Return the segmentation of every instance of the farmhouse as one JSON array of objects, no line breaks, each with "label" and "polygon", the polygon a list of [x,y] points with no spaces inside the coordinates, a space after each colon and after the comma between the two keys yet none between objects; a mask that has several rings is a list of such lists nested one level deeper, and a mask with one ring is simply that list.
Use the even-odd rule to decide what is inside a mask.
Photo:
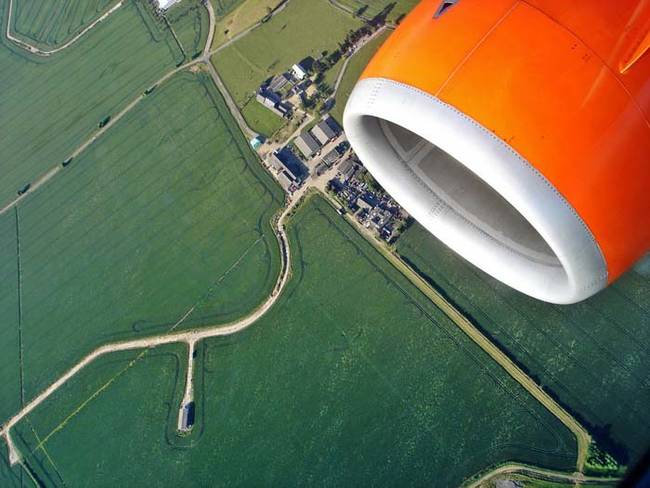
[{"label": "farmhouse", "polygon": [[301,63],[297,63],[292,66],[292,71],[295,78],[299,80],[303,80],[308,74],[307,70],[303,67]]},{"label": "farmhouse", "polygon": [[296,146],[305,157],[305,158],[309,158],[320,149],[320,145],[310,134],[305,132],[296,138],[294,142]]}]

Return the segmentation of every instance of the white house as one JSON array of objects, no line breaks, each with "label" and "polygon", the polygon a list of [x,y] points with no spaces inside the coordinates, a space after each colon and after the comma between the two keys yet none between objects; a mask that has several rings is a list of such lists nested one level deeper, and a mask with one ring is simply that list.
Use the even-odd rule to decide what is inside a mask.
[{"label": "white house", "polygon": [[180,1],[181,0],[156,0],[157,5],[158,3],[158,8],[161,10],[165,10],[172,6],[174,4]]},{"label": "white house", "polygon": [[299,80],[303,80],[307,75],[308,74],[304,68],[299,64],[294,64],[292,67],[292,71],[295,77]]}]

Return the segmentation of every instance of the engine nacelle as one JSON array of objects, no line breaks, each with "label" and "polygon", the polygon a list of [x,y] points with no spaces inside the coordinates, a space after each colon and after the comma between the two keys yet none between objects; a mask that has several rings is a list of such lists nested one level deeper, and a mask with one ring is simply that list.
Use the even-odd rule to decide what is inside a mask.
[{"label": "engine nacelle", "polygon": [[421,225],[470,262],[510,286],[536,298],[553,303],[574,303],[599,292],[650,250],[650,54],[644,55],[650,45],[650,3],[630,0],[526,0],[458,0],[451,2],[424,0],[413,10],[375,55],[352,92],[344,114],[344,128],[352,146],[373,176]]}]

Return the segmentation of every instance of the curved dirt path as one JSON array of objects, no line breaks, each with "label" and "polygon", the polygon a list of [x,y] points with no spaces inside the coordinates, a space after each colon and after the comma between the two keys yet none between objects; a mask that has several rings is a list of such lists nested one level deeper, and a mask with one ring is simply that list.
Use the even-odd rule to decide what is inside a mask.
[{"label": "curved dirt path", "polygon": [[537,480],[558,483],[574,483],[577,485],[606,485],[617,484],[623,479],[619,478],[592,477],[584,475],[580,473],[568,473],[550,470],[514,463],[509,463],[496,468],[477,479],[464,483],[462,488],[477,488],[498,476],[503,475],[522,475]]},{"label": "curved dirt path", "polygon": [[11,24],[13,9],[13,0],[9,0],[6,30],[5,34],[8,40],[33,54],[45,57],[47,57],[64,50],[73,44],[97,25],[106,19],[123,5],[123,0],[120,0],[107,11],[71,39],[61,46],[51,50],[43,50],[23,40],[16,37],[11,34]]},{"label": "curved dirt path", "polygon": [[[242,319],[228,324],[214,325],[190,330],[157,335],[149,337],[112,343],[101,346],[88,354],[53,383],[23,407],[19,412],[4,423],[0,429],[0,436],[4,437],[8,446],[10,463],[14,464],[22,459],[20,454],[13,444],[10,434],[11,428],[36,408],[64,384],[88,365],[100,357],[115,352],[137,349],[153,348],[161,345],[180,342],[185,342],[192,348],[193,344],[203,339],[214,337],[231,335],[239,332],[251,326],[269,310],[276,302],[287,284],[290,273],[290,251],[285,226],[285,219],[300,198],[293,198],[288,204],[280,216],[274,229],[281,251],[281,270],[273,290],[267,299],[249,315]],[[192,306],[171,328],[176,328],[188,318],[194,310],[196,306]]]}]

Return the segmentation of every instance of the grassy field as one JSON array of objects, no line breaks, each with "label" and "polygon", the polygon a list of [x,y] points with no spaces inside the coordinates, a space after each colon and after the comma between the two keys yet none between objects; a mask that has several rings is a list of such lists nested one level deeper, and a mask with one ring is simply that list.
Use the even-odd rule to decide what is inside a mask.
[{"label": "grassy field", "polygon": [[387,19],[389,21],[394,21],[406,14],[422,0],[338,0],[338,3],[355,10],[355,12],[361,12],[364,17],[372,17],[380,13],[387,6],[394,3],[397,4],[391,9]]},{"label": "grassy field", "polygon": [[[134,475],[134,460],[123,457],[132,445],[147,446],[165,445],[173,440],[177,419],[177,413],[183,393],[183,378],[187,362],[186,344],[173,344],[150,350],[120,352],[90,364],[83,374],[73,378],[48,401],[48,412],[44,415],[34,414],[22,422],[13,434],[14,442],[25,456],[28,466],[43,486],[132,486],[150,477],[153,485],[161,485],[160,471],[149,471]],[[81,449],[72,449],[64,444],[68,435],[73,436]],[[124,472],[132,477],[125,481]],[[155,462],[151,460],[148,466],[152,468]]]},{"label": "grassy field", "polygon": [[177,36],[187,56],[191,58],[201,53],[207,39],[209,27],[209,17],[206,9],[199,0],[185,0],[182,2],[178,3],[168,10],[165,15]]},{"label": "grassy field", "polygon": [[286,120],[272,112],[268,109],[260,104],[253,98],[246,103],[242,110],[242,113],[248,125],[268,138],[269,137],[286,124]]},{"label": "grassy field", "polygon": [[[279,5],[282,0],[236,0],[236,5],[225,15],[218,17],[213,40],[212,49],[217,47],[258,22],[269,13],[269,9],[273,9]],[[216,5],[220,0],[211,0],[217,11]]]},{"label": "grassy field", "polygon": [[[100,121],[128,103],[164,73],[174,67],[182,55],[168,30],[154,31],[155,25],[145,24],[146,14],[139,9],[140,3],[128,2],[105,22],[95,28],[76,44],[46,60],[32,56],[1,38],[0,45],[0,107],[0,175],[0,205],[16,197],[17,190],[62,162],[76,147],[96,130]],[[7,2],[1,2],[0,9],[5,19]]]},{"label": "grassy field", "polygon": [[[109,341],[167,330],[194,304],[198,308],[180,327],[228,321],[248,313],[268,295],[279,272],[279,249],[268,221],[283,199],[281,191],[259,165],[207,75],[182,73],[157,89],[99,141],[47,185],[19,204],[22,298],[25,392],[28,400],[90,350]],[[5,258],[10,263],[15,260],[15,238],[8,234]],[[8,213],[0,218],[2,227],[14,225],[14,214]],[[15,357],[16,345],[3,342],[3,353]],[[14,275],[6,292],[8,302],[16,295]]]},{"label": "grassy field", "polygon": [[12,33],[32,44],[47,49],[51,49],[63,44],[74,36],[99,17],[117,2],[114,0],[14,0],[13,4],[12,27]]},{"label": "grassy field", "polygon": [[308,56],[318,57],[323,50],[332,50],[345,36],[349,30],[359,26],[360,22],[333,7],[325,0],[292,0],[282,12],[254,31],[222,50],[213,57],[213,61],[223,80],[239,107],[243,107],[249,99],[253,97],[258,86],[269,77],[287,70],[295,63]]},{"label": "grassy field", "polygon": [[0,278],[0,331],[0,341],[2,352],[0,356],[0,418],[6,418],[12,413],[19,409],[21,404],[20,387],[20,364],[19,331],[20,323],[19,310],[18,265],[16,230],[16,220],[14,212],[10,212],[5,218],[0,218]]},{"label": "grassy field", "polygon": [[[124,360],[106,373],[97,373],[99,366],[91,368],[18,425],[23,452],[44,479],[62,479],[69,486],[87,483],[102,485],[155,484],[154,476],[170,485],[221,486],[244,485],[292,486],[297,484],[338,486],[399,485],[456,486],[466,477],[496,462],[516,460],[568,470],[575,462],[575,442],[571,434],[443,316],[323,201],[314,199],[296,214],[289,226],[293,260],[293,277],[279,303],[257,325],[233,337],[209,340],[198,348],[197,399],[199,421],[189,443],[169,433],[176,419],[171,416],[183,385],[174,359],[144,359],[90,402],[84,403],[105,382],[123,368]],[[147,354],[163,355],[158,349]]]},{"label": "grassy field", "polygon": [[581,419],[601,446],[624,463],[638,458],[648,446],[650,435],[650,330],[650,277],[638,271],[631,271],[607,290],[584,302],[570,306],[555,306],[531,299],[505,286],[463,261],[416,224],[398,240],[398,252],[472,318],[475,322],[566,407]]},{"label": "grassy field", "polygon": [[365,45],[351,58],[343,77],[335,98],[335,104],[330,114],[340,123],[342,123],[344,109],[348,99],[358,79],[372,57],[386,39],[390,35],[390,31],[386,31]]}]

